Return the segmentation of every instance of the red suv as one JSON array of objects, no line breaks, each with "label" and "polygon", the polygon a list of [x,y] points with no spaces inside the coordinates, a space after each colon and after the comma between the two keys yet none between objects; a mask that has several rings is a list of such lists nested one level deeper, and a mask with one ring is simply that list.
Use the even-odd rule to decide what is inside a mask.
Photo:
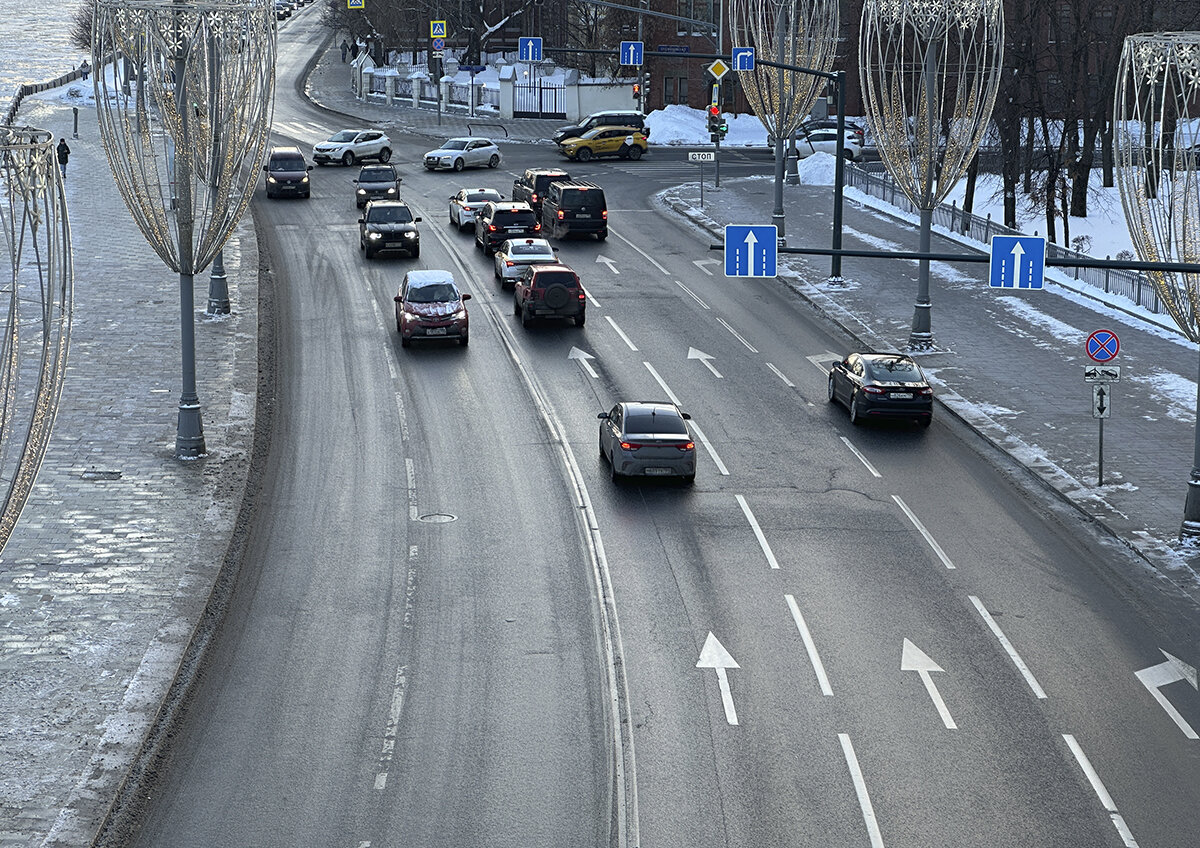
[{"label": "red suv", "polygon": [[561,263],[549,263],[528,267],[516,281],[514,289],[514,315],[519,316],[526,327],[532,319],[542,317],[558,317],[573,318],[577,327],[584,327],[586,315],[586,293],[575,271]]}]

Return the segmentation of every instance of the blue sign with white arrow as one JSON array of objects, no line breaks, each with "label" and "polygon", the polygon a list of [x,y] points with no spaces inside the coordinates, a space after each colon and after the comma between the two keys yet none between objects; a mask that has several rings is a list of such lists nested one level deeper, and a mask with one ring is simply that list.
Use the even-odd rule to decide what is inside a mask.
[{"label": "blue sign with white arrow", "polygon": [[519,37],[518,42],[518,60],[525,62],[538,62],[542,61],[542,37]]},{"label": "blue sign with white arrow", "polygon": [[627,66],[639,66],[643,64],[644,46],[644,42],[640,41],[622,41],[620,44],[620,64]]},{"label": "blue sign with white arrow", "polygon": [[1044,281],[1046,242],[1044,238],[1035,236],[997,236],[992,237],[989,284],[992,288],[1024,289],[1042,289]]},{"label": "blue sign with white arrow", "polygon": [[746,47],[732,47],[731,62],[734,71],[752,71],[755,67],[755,47],[750,46]]},{"label": "blue sign with white arrow", "polygon": [[777,250],[778,240],[776,225],[726,225],[725,230],[725,275],[731,277],[775,277],[777,273]]}]

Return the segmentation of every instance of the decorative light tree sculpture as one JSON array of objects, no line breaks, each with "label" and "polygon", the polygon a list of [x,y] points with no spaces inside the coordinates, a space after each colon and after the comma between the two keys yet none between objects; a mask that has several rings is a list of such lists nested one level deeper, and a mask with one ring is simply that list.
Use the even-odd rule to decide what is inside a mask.
[{"label": "decorative light tree sculpture", "polygon": [[273,106],[275,46],[275,18],[269,0],[96,0],[93,19],[93,63],[101,69],[99,58],[111,54],[126,56],[138,70],[136,85],[126,90],[107,73],[95,73],[97,111],[104,148],[119,188],[139,228],[168,267],[180,274],[183,375],[176,441],[176,456],[190,459],[206,453],[195,369],[194,278],[222,249],[248,205],[265,150]]},{"label": "decorative light tree sculpture", "polygon": [[[990,118],[999,85],[1004,43],[1004,21],[1001,0],[865,0],[860,32],[860,78],[869,122],[883,163],[902,191],[921,212],[919,252],[929,254],[933,209],[942,201],[964,173],[976,151]],[[929,289],[929,260],[919,260],[918,291],[908,348],[925,351],[934,348]]]},{"label": "decorative light tree sculpture", "polygon": [[[1200,263],[1200,32],[1132,34],[1125,39],[1116,87],[1113,111],[1115,174],[1126,219],[1136,250],[1144,262]],[[1194,342],[1200,340],[1200,274],[1159,271],[1147,272],[1164,306],[1185,335]],[[1198,415],[1192,469],[1187,492],[1181,536],[1200,537],[1200,419]],[[1200,393],[1196,407],[1200,413]]]},{"label": "decorative light tree sculpture", "polygon": [[[730,0],[730,27],[733,43],[755,47],[756,59],[802,67],[828,74],[835,58],[839,23],[839,3],[835,0]],[[806,118],[827,81],[824,76],[762,65],[757,63],[753,71],[739,71],[739,78],[748,102],[767,130],[775,139],[775,207],[772,218],[780,236],[785,235],[785,218],[783,206],[784,147],[802,121]]]},{"label": "decorative light tree sculpture", "polygon": [[57,165],[52,133],[27,127],[0,126],[0,222],[10,267],[0,290],[0,314],[3,318],[4,337],[0,345],[0,482],[7,488],[0,509],[0,553],[6,546],[31,490],[48,445],[63,386],[70,335],[73,292],[73,272],[70,233],[62,181]]}]

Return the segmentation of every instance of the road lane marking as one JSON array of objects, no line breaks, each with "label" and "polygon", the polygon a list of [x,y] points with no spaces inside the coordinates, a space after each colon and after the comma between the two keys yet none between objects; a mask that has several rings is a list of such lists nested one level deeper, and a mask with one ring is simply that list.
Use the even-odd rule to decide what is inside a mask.
[{"label": "road lane marking", "polygon": [[790,388],[795,388],[795,384],[776,367],[772,363],[768,362],[764,364],[774,373]]},{"label": "road lane marking", "polygon": [[748,349],[755,354],[760,352],[745,339],[742,335],[723,319],[718,316],[716,319]]},{"label": "road lane marking", "polygon": [[813,364],[819,370],[827,376],[830,370],[830,363],[841,361],[842,357],[835,353],[827,351],[823,353],[804,357]]},{"label": "road lane marking", "polygon": [[713,272],[706,267],[708,265],[721,265],[720,260],[712,259],[705,259],[703,260],[693,260],[693,264],[697,266],[697,268],[709,276],[714,276]]},{"label": "road lane marking", "polygon": [[1185,680],[1197,689],[1197,673],[1195,668],[1160,648],[1160,652],[1167,658],[1164,662],[1135,672],[1135,676],[1147,689],[1151,695],[1180,729],[1186,737],[1193,740],[1198,738],[1197,733],[1161,691],[1160,687]]},{"label": "road lane marking", "polygon": [[594,357],[576,347],[572,346],[567,358],[572,360],[576,360],[583,369],[594,379],[598,378],[598,374],[588,361]]},{"label": "road lane marking", "polygon": [[1080,767],[1108,813],[1126,848],[1138,848],[1138,845],[1110,795],[1079,744],[1072,734],[1063,734],[1063,737]]},{"label": "road lane marking", "polygon": [[735,497],[751,527],[769,564],[772,569],[779,569],[779,565],[767,540],[761,528],[743,495],[739,494]]},{"label": "road lane marking", "polygon": [[[707,451],[722,475],[729,476],[728,470],[698,424],[693,419],[690,426]],[[670,389],[658,373],[649,362],[643,362],[645,366],[676,406],[683,407],[678,398]]]},{"label": "road lane marking", "polygon": [[716,672],[724,710],[726,718],[728,724],[735,726],[739,723],[727,675],[727,668],[741,668],[711,631],[708,634],[696,665],[697,668],[713,668]]},{"label": "road lane marking", "polygon": [[838,737],[849,769],[867,830],[872,848],[884,848],[884,843],[862,773],[849,736],[844,733],[839,733]]},{"label": "road lane marking", "polygon": [[706,310],[710,310],[710,307],[697,295],[689,288],[680,281],[676,280],[675,283],[678,286],[696,301],[700,306]]},{"label": "road lane marking", "polygon": [[595,262],[607,265],[612,273],[619,275],[620,271],[616,266],[615,261],[608,257],[603,255],[598,255]]},{"label": "road lane marking", "polygon": [[815,673],[823,695],[830,697],[833,693],[824,667],[820,658],[808,627],[793,595],[785,593],[785,597]]},{"label": "road lane marking", "polygon": [[[840,436],[841,439],[875,478],[881,478],[882,476],[869,461],[851,442],[846,436]],[[954,568],[951,564],[950,568]]]},{"label": "road lane marking", "polygon": [[389,767],[394,755],[396,739],[405,701],[407,686],[406,666],[400,665],[397,670],[392,694],[379,763],[379,770],[376,775],[374,785],[375,790],[383,790],[386,786]]},{"label": "road lane marking", "polygon": [[1025,663],[978,597],[971,595],[970,600],[1020,672],[1038,699],[1046,699],[1047,695]]},{"label": "road lane marking", "polygon": [[711,360],[715,357],[691,346],[686,357],[690,360],[697,359],[701,361],[716,378],[723,379],[723,375],[712,365]]},{"label": "road lane marking", "polygon": [[648,254],[632,242],[614,230],[610,229],[609,231],[627,244],[645,258],[649,262],[657,268],[662,274],[670,276],[668,271]]},{"label": "road lane marking", "polygon": [[600,303],[595,298],[589,290],[586,287],[583,289],[587,299],[591,304],[594,308],[600,308]]},{"label": "road lane marking", "polygon": [[952,570],[956,568],[941,547],[913,512],[898,495],[893,495],[893,500],[898,504],[905,514],[925,539],[935,553],[947,568]]},{"label": "road lane marking", "polygon": [[625,342],[631,351],[637,352],[639,350],[630,339],[619,327],[612,317],[605,315],[606,319],[624,342]]},{"label": "road lane marking", "polygon": [[942,668],[910,640],[905,638],[903,642],[901,665],[901,671],[916,671],[947,729],[954,730],[957,726],[948,710],[942,697],[932,679],[932,672],[938,672],[945,673]]},{"label": "road lane marking", "polygon": [[405,458],[405,462],[408,492],[409,506],[409,515],[410,521],[417,521],[419,516],[417,504],[417,495],[414,464],[412,458]]}]

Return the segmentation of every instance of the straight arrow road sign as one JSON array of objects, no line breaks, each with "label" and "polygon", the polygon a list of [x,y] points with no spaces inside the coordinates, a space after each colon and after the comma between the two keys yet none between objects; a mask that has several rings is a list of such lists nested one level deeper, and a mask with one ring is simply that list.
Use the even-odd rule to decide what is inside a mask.
[{"label": "straight arrow road sign", "polygon": [[994,288],[1042,289],[1044,281],[1045,253],[1045,238],[1026,236],[994,236],[992,240],[989,285]]},{"label": "straight arrow road sign", "polygon": [[629,66],[641,66],[643,63],[644,51],[644,42],[638,41],[622,41],[620,44],[620,61],[622,65]]},{"label": "straight arrow road sign", "polygon": [[599,263],[606,264],[613,273],[619,275],[620,271],[616,268],[614,260],[603,255],[597,256],[596,262]]},{"label": "straight arrow road sign", "polygon": [[518,37],[518,60],[524,62],[538,62],[542,61],[542,37]]},{"label": "straight arrow road sign", "polygon": [[1193,689],[1198,689],[1198,677],[1196,668],[1185,663],[1169,653],[1160,649],[1166,660],[1160,664],[1137,671],[1135,675],[1143,684],[1154,698],[1183,732],[1186,738],[1194,740],[1198,738],[1197,733],[1160,691],[1161,687],[1180,681],[1187,681]]},{"label": "straight arrow road sign", "polygon": [[593,379],[598,378],[598,374],[587,360],[595,359],[593,356],[581,350],[576,347],[572,346],[568,355],[568,359],[577,360],[579,364],[589,375]]},{"label": "straight arrow road sign", "polygon": [[1102,419],[1110,418],[1111,409],[1110,394],[1107,383],[1097,383],[1093,385],[1093,401],[1092,410],[1093,418]]},{"label": "straight arrow road sign", "polygon": [[773,225],[726,225],[725,230],[725,275],[732,277],[775,277],[777,273],[777,256],[778,236],[777,227]]},{"label": "straight arrow road sign", "polygon": [[909,640],[905,638],[903,642],[901,671],[916,671],[924,685],[947,729],[957,729],[957,726],[950,714],[931,677],[931,672],[945,672],[942,668]]},{"label": "straight arrow road sign", "polygon": [[693,347],[690,347],[687,357],[689,360],[696,359],[700,360],[710,371],[716,378],[721,378],[724,376],[711,364],[712,356]]},{"label": "straight arrow road sign", "polygon": [[722,697],[727,723],[735,726],[739,724],[729,685],[727,674],[727,668],[741,668],[710,630],[707,637],[696,666],[698,668],[715,668]]}]

